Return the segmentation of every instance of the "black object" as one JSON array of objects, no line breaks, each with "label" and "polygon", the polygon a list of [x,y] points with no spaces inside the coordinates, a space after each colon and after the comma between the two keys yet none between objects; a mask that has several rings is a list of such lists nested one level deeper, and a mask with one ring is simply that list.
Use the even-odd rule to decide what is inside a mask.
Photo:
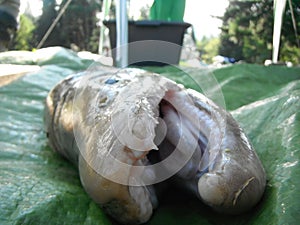
[{"label": "black object", "polygon": [[[184,22],[177,22],[155,21],[144,20],[142,21],[129,21],[128,24],[128,65],[145,66],[163,66],[172,64],[173,65],[178,64],[180,59],[181,48],[183,41],[185,30],[192,25]],[[109,28],[109,35],[114,63],[116,64],[116,20],[111,20],[109,21],[104,21],[104,25]]]},{"label": "black object", "polygon": [[17,29],[18,25],[17,21],[16,20],[13,16],[6,12],[0,9],[0,50],[1,52],[1,48],[7,48],[15,33]]}]

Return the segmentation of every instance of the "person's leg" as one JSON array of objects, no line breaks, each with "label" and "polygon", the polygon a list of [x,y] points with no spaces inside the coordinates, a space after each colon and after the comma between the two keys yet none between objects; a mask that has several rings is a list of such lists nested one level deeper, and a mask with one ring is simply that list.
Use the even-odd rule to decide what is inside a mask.
[{"label": "person's leg", "polygon": [[20,8],[20,0],[0,0],[0,52],[3,51],[7,50],[9,43],[11,40],[18,27],[19,14]]}]

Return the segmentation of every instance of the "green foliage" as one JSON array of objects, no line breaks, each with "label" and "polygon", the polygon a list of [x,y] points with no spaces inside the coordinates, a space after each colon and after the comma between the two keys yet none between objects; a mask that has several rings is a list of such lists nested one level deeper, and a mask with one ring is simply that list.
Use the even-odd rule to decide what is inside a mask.
[{"label": "green foliage", "polygon": [[217,37],[206,37],[204,36],[197,44],[198,48],[200,51],[201,56],[201,60],[206,63],[209,64],[213,62],[212,60],[214,56],[218,55],[218,49],[220,45],[220,39]]},{"label": "green foliage", "polygon": [[[273,0],[249,1],[231,0],[229,5],[223,17],[223,21],[221,37],[221,44],[219,50],[219,54],[231,57],[251,63],[261,63],[265,60],[271,58],[272,50],[273,24]],[[299,33],[297,38],[295,36],[291,16],[291,11],[287,3],[286,11],[283,20],[281,44],[280,61],[291,61],[296,64],[300,64],[300,53],[296,40],[300,38]],[[298,32],[300,29],[300,0],[292,0],[293,10],[296,19]]]},{"label": "green foliage", "polygon": [[33,47],[33,32],[35,28],[34,20],[25,14],[24,14],[20,16],[20,27],[16,34],[16,36],[14,40],[13,47],[16,50],[31,50]]},{"label": "green foliage", "polygon": [[284,61],[290,61],[295,63],[300,64],[300,48],[295,47],[291,45],[287,44],[288,45],[283,46],[281,50],[281,60]]}]

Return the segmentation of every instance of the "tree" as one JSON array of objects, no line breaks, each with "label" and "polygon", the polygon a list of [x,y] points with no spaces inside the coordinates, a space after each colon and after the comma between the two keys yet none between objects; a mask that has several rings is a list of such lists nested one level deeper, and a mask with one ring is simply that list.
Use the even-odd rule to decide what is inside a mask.
[{"label": "tree", "polygon": [[34,44],[33,37],[33,32],[35,28],[35,25],[33,19],[25,14],[22,14],[20,17],[20,27],[16,34],[16,35],[13,42],[13,48],[16,50],[30,50],[32,49]]},{"label": "tree", "polygon": [[[98,43],[94,43],[98,40],[99,33],[97,25],[97,21],[96,14],[100,11],[102,0],[73,0],[63,14],[61,18],[48,38],[43,46],[43,47],[52,46],[61,46],[69,48],[73,45],[79,50],[96,51],[95,46]],[[52,23],[57,16],[61,8],[68,0],[63,0],[61,4],[58,6],[56,0],[44,0],[43,13],[39,21],[39,25],[37,30],[38,38],[40,41]]]},{"label": "tree", "polygon": [[218,56],[218,49],[220,45],[220,39],[217,37],[208,37],[204,36],[201,40],[197,42],[198,49],[200,50],[201,58],[202,61],[208,64],[212,63],[213,61],[213,56],[214,58],[217,54]]},{"label": "tree", "polygon": [[[271,58],[272,50],[273,22],[273,0],[248,1],[234,0],[230,0],[230,3],[223,17],[223,21],[221,37],[221,44],[219,50],[219,54],[231,57],[251,63],[261,63],[265,60]],[[296,39],[293,30],[291,15],[291,11],[287,5],[284,17],[282,31],[281,60],[291,61],[294,63],[300,63],[300,54]],[[296,18],[298,30],[300,26],[300,0],[293,0],[293,10]],[[300,38],[299,33],[297,38]]]},{"label": "tree", "polygon": [[[80,48],[78,49],[85,50],[92,50],[90,46],[94,46],[90,42],[95,39],[93,36],[99,36],[99,32],[97,26],[97,22],[96,13],[100,11],[101,7],[100,1],[94,0],[73,0],[66,11],[61,20],[61,28],[64,32],[62,34],[63,39],[66,43],[68,48],[70,44],[74,44]],[[97,37],[95,41],[99,39]]]},{"label": "tree", "polygon": [[[56,0],[43,0],[43,7],[42,14],[37,23],[37,27],[36,31],[35,31],[38,42],[40,42],[53,22],[57,16],[57,7]],[[60,24],[57,24],[57,25],[46,40],[43,46],[44,47],[59,45],[63,45],[64,44],[62,39],[61,38],[60,33],[61,27],[60,29]]]}]

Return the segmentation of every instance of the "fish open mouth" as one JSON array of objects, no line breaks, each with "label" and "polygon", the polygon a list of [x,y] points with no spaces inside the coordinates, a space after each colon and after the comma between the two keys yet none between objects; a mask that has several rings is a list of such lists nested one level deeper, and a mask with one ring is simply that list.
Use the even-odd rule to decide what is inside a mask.
[{"label": "fish open mouth", "polygon": [[[154,141],[158,145],[158,150],[151,150],[146,156],[147,161],[152,165],[162,164],[159,169],[155,169],[156,173],[165,174],[166,177],[170,176],[165,183],[169,181],[184,184],[179,186],[189,190],[199,197],[197,182],[204,173],[208,172],[209,160],[208,139],[195,125],[195,120],[191,121],[182,111],[175,108],[169,101],[162,99],[159,105],[159,113],[160,121],[155,130],[156,134]],[[166,185],[153,185],[155,186],[148,185],[147,188],[150,194],[153,206],[156,207],[158,203],[156,194],[161,195],[162,189],[164,189]],[[169,158],[168,163],[163,161]]]},{"label": "fish open mouth", "polygon": [[208,166],[209,155],[209,151],[207,151],[208,140],[201,131],[197,129],[194,122],[189,119],[186,115],[174,107],[171,103],[166,100],[162,99],[159,105],[160,111],[160,123],[163,123],[164,125],[159,124],[156,128],[156,133],[155,142],[158,141],[158,151],[154,150],[150,151],[147,157],[151,164],[159,163],[174,154],[174,160],[170,161],[173,165],[169,165],[165,167],[166,170],[170,170],[178,167],[173,164],[182,166],[176,173],[177,176],[187,179],[192,179],[206,171]]},{"label": "fish open mouth", "polygon": [[[132,198],[139,203],[141,208],[146,208],[142,205],[146,203],[141,199],[149,199],[153,209],[157,207],[158,203],[158,199],[168,186],[175,184],[200,198],[198,187],[198,182],[201,176],[209,171],[209,167],[213,167],[213,161],[209,149],[211,135],[220,135],[220,125],[211,113],[213,105],[209,107],[204,103],[196,100],[193,96],[188,94],[188,92],[179,90],[167,90],[158,103],[154,111],[157,119],[154,131],[153,140],[156,148],[143,151],[134,150],[134,149],[126,150],[128,154],[133,160],[130,172],[129,191]],[[148,130],[150,134],[151,129],[138,121],[132,129],[132,134],[136,134],[140,130]],[[144,191],[143,198],[141,198],[141,190],[142,186]],[[140,135],[139,138],[147,138],[147,136]],[[218,148],[219,142],[214,149]],[[216,141],[219,137],[214,138]]]},{"label": "fish open mouth", "polygon": [[[90,104],[93,109],[88,112],[82,108],[80,112],[86,112],[82,117],[86,121],[94,121],[89,131],[91,136],[86,136],[87,132],[77,135],[77,143],[85,143],[88,149],[84,146],[79,146],[81,153],[88,164],[99,174],[112,182],[128,186],[130,196],[143,207],[141,197],[141,190],[144,190],[143,199],[149,199],[154,209],[157,205],[156,184],[162,182],[166,183],[171,178],[182,179],[185,186],[199,197],[197,180],[207,171],[213,159],[209,149],[211,135],[216,136],[220,134],[218,120],[217,122],[211,112],[214,106],[202,101],[195,97],[193,92],[188,92],[169,80],[154,76],[150,77],[146,76],[144,83],[137,83],[131,81],[115,96],[110,101],[110,91],[103,93],[98,91],[96,100]],[[123,81],[119,78],[109,77],[109,81],[114,80],[119,82],[110,82],[104,81],[105,87],[101,87],[102,92],[107,91],[106,87],[117,86]],[[84,106],[83,98],[84,91],[77,99],[80,107]],[[105,124],[103,116],[109,111],[110,122]],[[80,127],[75,127],[75,132],[83,132],[82,123],[78,123]],[[141,90],[130,86],[144,86]],[[90,119],[90,115],[96,115],[99,117]],[[98,111],[107,108],[107,111]],[[129,92],[134,89],[134,94]]]},{"label": "fish open mouth", "polygon": [[[101,88],[95,87],[97,97],[95,101],[90,103],[93,109],[88,112],[83,108],[79,110],[87,113],[81,117],[86,121],[94,120],[92,132],[96,130],[97,134],[90,135],[101,138],[91,140],[92,146],[88,148],[79,146],[80,151],[88,163],[99,173],[111,181],[130,186],[146,186],[165,181],[173,176],[189,181],[196,180],[206,172],[216,156],[211,153],[211,136],[214,142],[218,142],[225,123],[221,124],[212,112],[216,106],[205,98],[201,101],[197,93],[183,88],[170,80],[154,75],[145,75],[142,80],[127,80],[123,77],[116,77],[110,76],[102,81]],[[85,95],[96,95],[85,93],[91,90],[84,87],[84,91],[76,97],[79,106],[85,105],[83,101]],[[80,137],[76,143],[87,143],[90,137],[81,138],[84,134],[76,135],[76,131],[82,131],[81,124],[75,128],[75,136]],[[104,124],[104,115],[108,113],[111,122]],[[114,87],[121,87],[116,94],[111,94]],[[220,143],[213,143],[216,150]],[[90,115],[97,115],[97,118],[90,118]],[[99,111],[107,108],[107,111]],[[195,192],[198,187],[194,186]]]},{"label": "fish open mouth", "polygon": [[[179,90],[166,90],[160,101],[156,100],[156,105],[154,112],[157,121],[155,125],[154,134],[151,138],[155,145],[155,149],[144,149],[145,151],[134,150],[134,148],[125,147],[127,156],[124,162],[128,162],[127,158],[132,159],[129,164],[131,164],[130,173],[131,179],[128,180],[129,186],[140,186],[146,185],[148,190],[151,201],[154,207],[158,204],[155,194],[157,191],[152,184],[163,182],[171,178],[182,179],[184,186],[199,196],[197,182],[202,175],[208,171],[209,165],[212,165],[210,159],[210,153],[208,148],[210,135],[212,134],[211,130],[218,127],[218,123],[212,120],[212,115],[208,114],[210,109],[200,102],[197,103],[187,92]],[[142,131],[148,131],[147,134],[152,133],[151,128],[143,121],[136,120],[130,129],[129,133],[143,140],[148,139],[147,135],[141,135]],[[141,106],[139,101],[137,112],[142,113],[145,106]],[[121,142],[130,139],[127,135],[125,139],[121,137]],[[113,155],[119,160],[123,160],[116,155]],[[120,131],[117,136],[120,141]],[[135,187],[130,187],[130,190],[135,190]],[[214,135],[220,133],[215,131]],[[130,193],[134,196],[134,191]],[[131,143],[124,146],[130,146]],[[140,116],[135,114],[137,118]]]}]

